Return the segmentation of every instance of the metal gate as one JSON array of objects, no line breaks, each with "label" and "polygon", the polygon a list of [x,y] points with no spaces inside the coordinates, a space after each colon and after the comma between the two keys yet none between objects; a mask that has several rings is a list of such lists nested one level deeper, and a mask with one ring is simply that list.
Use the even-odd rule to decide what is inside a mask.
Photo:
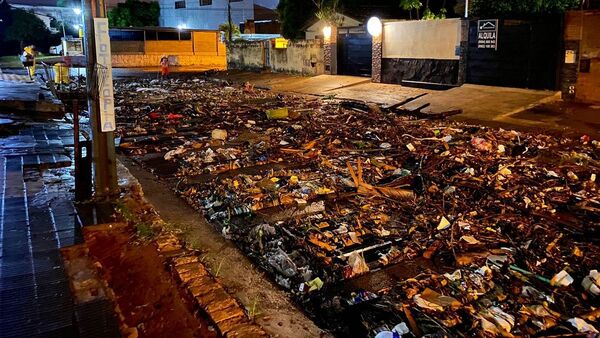
[{"label": "metal gate", "polygon": [[347,75],[371,77],[372,61],[372,39],[370,35],[366,33],[347,33],[347,34],[338,34],[337,67],[337,73],[341,75]]},{"label": "metal gate", "polygon": [[541,21],[519,20],[511,20],[505,19],[498,22],[497,50],[478,48],[478,21],[471,21],[469,25],[469,37],[467,61],[467,82],[477,84],[512,87],[543,89],[554,89],[558,88],[559,59],[561,44],[561,24],[559,19]]}]

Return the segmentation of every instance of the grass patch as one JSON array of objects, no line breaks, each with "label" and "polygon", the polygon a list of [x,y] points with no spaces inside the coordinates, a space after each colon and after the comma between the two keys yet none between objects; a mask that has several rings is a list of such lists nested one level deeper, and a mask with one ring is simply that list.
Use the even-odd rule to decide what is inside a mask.
[{"label": "grass patch", "polygon": [[[19,56],[13,55],[10,55],[6,56],[0,56],[0,68],[23,68],[22,63],[19,58]],[[55,55],[41,55],[36,57],[37,62],[38,61],[51,58],[58,57]]]},{"label": "grass patch", "polygon": [[117,203],[116,209],[127,222],[134,225],[137,234],[139,238],[144,239],[148,239],[154,236],[154,231],[152,227],[149,223],[142,221],[140,217],[130,210],[127,206],[122,203]]},{"label": "grass patch", "polygon": [[22,67],[22,64],[18,56],[4,56],[0,57],[0,67],[3,68],[15,68]]},{"label": "grass patch", "polygon": [[146,223],[136,223],[135,226],[137,233],[138,237],[144,239],[146,239],[151,238],[154,234],[154,232],[150,224]]}]

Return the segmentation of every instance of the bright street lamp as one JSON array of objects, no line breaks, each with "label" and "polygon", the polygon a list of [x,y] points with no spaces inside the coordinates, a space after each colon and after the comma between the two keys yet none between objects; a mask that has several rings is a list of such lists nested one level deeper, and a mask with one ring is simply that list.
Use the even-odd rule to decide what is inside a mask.
[{"label": "bright street lamp", "polygon": [[325,26],[324,28],[323,26],[323,31],[324,39],[328,41],[331,37],[332,33],[332,27],[330,26]]},{"label": "bright street lamp", "polygon": [[177,29],[181,31],[182,30],[187,29],[187,25],[185,24],[179,24],[178,26],[177,24]]},{"label": "bright street lamp", "polygon": [[380,19],[376,17],[372,17],[368,20],[367,25],[367,30],[370,35],[374,37],[378,37],[382,32],[382,23]]},{"label": "bright street lamp", "polygon": [[73,7],[73,11],[76,15],[80,15],[81,13],[81,8],[77,7],[75,7],[74,9]]}]

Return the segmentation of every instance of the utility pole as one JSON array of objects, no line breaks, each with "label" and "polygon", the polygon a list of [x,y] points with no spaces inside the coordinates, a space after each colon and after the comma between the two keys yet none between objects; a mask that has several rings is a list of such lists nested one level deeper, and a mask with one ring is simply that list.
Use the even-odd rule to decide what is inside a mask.
[{"label": "utility pole", "polygon": [[[105,67],[110,65],[103,64],[98,64],[95,37],[94,18],[106,18],[106,13],[104,0],[81,0],[82,8],[84,12],[84,42],[87,62],[86,69],[86,78],[88,105],[88,109],[92,126],[92,148],[94,167],[94,182],[96,197],[101,199],[106,198],[110,198],[118,193],[114,139],[114,131],[107,131],[103,132],[101,113],[99,84],[104,81],[107,71]],[[110,89],[112,96],[112,74],[109,78],[111,82]],[[108,61],[104,60],[103,63],[110,62],[110,57]]]},{"label": "utility pole", "polygon": [[231,0],[227,0],[228,6],[228,41],[231,42],[232,42],[233,25],[232,21],[231,12]]}]

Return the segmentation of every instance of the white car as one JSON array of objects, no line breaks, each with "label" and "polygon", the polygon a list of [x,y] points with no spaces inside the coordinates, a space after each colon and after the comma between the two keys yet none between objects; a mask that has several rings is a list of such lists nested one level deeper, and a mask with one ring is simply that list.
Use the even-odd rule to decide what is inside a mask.
[{"label": "white car", "polygon": [[58,55],[62,55],[62,52],[63,48],[62,44],[60,44],[56,46],[51,46],[49,49],[49,53],[51,54]]}]

